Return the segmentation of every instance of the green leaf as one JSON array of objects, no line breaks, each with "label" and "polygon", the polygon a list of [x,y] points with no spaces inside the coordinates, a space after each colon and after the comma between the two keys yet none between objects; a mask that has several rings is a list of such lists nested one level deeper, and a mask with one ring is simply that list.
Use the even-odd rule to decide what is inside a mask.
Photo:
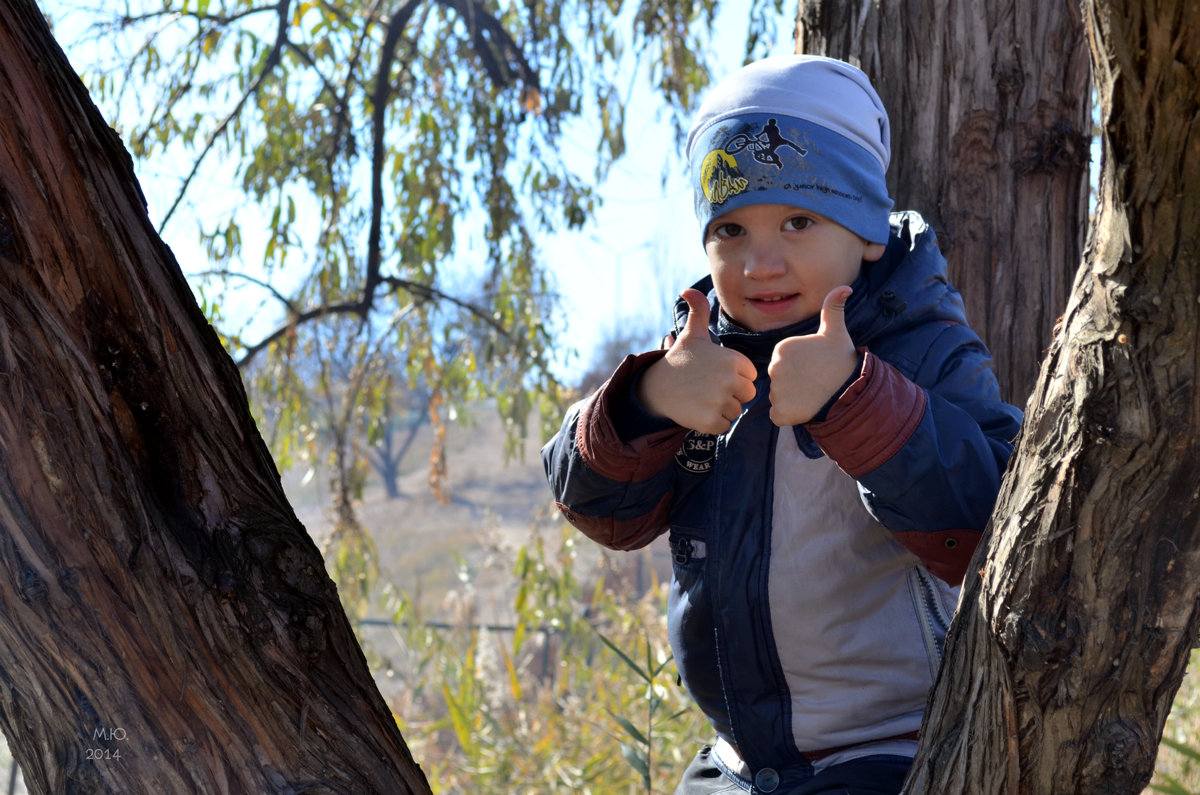
[{"label": "green leaf", "polygon": [[455,733],[461,746],[465,749],[470,749],[472,745],[472,737],[471,724],[461,703],[450,690],[448,686],[442,686],[443,699],[448,709],[448,713]]},{"label": "green leaf", "polygon": [[595,629],[597,635],[605,645],[620,657],[628,667],[638,674],[643,680],[649,683],[652,679],[647,672],[642,669],[622,650],[618,647],[604,635]]},{"label": "green leaf", "polygon": [[1200,762],[1200,750],[1194,747],[1165,736],[1161,740],[1161,744],[1164,745],[1196,762]]},{"label": "green leaf", "polygon": [[627,719],[609,710],[608,710],[613,719],[621,726],[630,737],[642,746],[649,747],[649,742],[643,733]]},{"label": "green leaf", "polygon": [[621,743],[620,747],[622,755],[630,765],[642,778],[645,783],[649,786],[650,776],[649,764],[646,756],[641,750],[626,743]]},{"label": "green leaf", "polygon": [[[1155,780],[1150,783],[1148,789],[1157,792],[1165,793],[1168,795],[1196,795],[1196,793],[1185,787],[1182,783],[1161,771],[1156,771],[1155,776]],[[1164,784],[1158,783],[1159,778],[1167,783]]]}]

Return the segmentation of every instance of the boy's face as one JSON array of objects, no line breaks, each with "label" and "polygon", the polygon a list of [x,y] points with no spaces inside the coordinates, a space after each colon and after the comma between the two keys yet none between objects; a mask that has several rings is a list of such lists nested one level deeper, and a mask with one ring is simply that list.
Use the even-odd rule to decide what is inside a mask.
[{"label": "boy's face", "polygon": [[749,331],[764,331],[781,328],[817,315],[828,293],[835,287],[852,284],[858,276],[863,262],[881,258],[885,245],[867,242],[841,225],[815,213],[787,205],[761,204],[745,206],[718,216],[709,223],[705,235],[705,246],[716,291],[725,314]]}]

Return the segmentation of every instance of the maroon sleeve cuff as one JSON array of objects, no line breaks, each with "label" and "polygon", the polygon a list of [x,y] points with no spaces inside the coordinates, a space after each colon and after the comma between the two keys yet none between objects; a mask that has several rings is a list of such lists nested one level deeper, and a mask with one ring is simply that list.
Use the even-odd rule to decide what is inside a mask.
[{"label": "maroon sleeve cuff", "polygon": [[982,537],[982,532],[976,531],[945,530],[932,532],[922,531],[911,531],[893,532],[894,537],[921,560],[928,571],[953,586],[959,586],[963,580],[974,551]]},{"label": "maroon sleeve cuff", "polygon": [[843,394],[829,411],[825,421],[809,423],[806,428],[825,453],[850,475],[856,479],[880,466],[898,452],[908,441],[920,423],[929,398],[924,390],[906,378],[893,366],[866,351],[861,375]]},{"label": "maroon sleeve cuff", "polygon": [[629,520],[619,520],[612,517],[589,517],[577,513],[562,503],[555,503],[566,520],[589,538],[605,547],[616,550],[630,550],[642,548],[651,542],[665,531],[669,525],[669,506],[671,495],[667,494],[662,497],[649,515]]},{"label": "maroon sleeve cuff", "polygon": [[660,471],[672,461],[688,430],[679,426],[638,437],[627,442],[622,441],[613,423],[613,401],[627,400],[633,378],[664,355],[662,350],[627,357],[610,378],[582,409],[577,425],[576,440],[579,453],[589,468],[609,479],[625,482],[642,482]]}]

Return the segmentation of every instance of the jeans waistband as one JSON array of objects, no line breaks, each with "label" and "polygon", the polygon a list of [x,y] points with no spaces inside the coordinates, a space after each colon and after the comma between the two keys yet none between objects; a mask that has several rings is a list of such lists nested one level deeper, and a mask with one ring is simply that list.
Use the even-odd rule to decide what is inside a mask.
[{"label": "jeans waistband", "polygon": [[[718,769],[733,782],[748,792],[757,787],[757,791],[770,793],[778,784],[782,770],[766,769],[755,771],[744,761],[739,752],[729,741],[719,737],[712,747],[711,758]],[[886,755],[913,758],[917,749],[916,732],[895,737],[815,754],[811,760],[813,773],[828,767],[862,757]]]},{"label": "jeans waistband", "polygon": [[713,746],[711,757],[718,768],[730,779],[747,791],[751,789],[753,777],[749,767],[741,757],[740,754],[734,746],[723,738],[718,738]]}]

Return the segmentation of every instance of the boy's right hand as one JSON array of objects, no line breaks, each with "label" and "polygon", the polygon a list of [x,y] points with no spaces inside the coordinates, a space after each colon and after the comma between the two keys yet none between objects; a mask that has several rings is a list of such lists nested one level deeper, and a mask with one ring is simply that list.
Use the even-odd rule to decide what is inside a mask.
[{"label": "boy's right hand", "polygon": [[710,434],[723,434],[741,413],[743,405],[755,396],[755,367],[744,354],[716,345],[710,338],[708,328],[710,308],[706,295],[691,287],[681,294],[690,309],[685,327],[664,356],[647,369],[638,383],[637,398],[648,413],[670,419],[680,426]]}]

